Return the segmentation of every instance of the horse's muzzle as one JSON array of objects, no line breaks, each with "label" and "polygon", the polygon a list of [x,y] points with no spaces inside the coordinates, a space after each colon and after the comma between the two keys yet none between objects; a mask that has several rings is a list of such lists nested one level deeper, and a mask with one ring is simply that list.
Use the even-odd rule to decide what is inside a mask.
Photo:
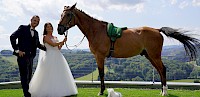
[{"label": "horse's muzzle", "polygon": [[63,25],[58,24],[58,26],[57,30],[59,35],[64,35],[66,30],[68,29]]}]

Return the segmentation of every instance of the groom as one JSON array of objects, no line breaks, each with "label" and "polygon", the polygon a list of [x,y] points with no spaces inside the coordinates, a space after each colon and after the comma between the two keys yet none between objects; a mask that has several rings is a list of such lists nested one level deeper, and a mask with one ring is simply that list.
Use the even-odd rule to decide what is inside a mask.
[{"label": "groom", "polygon": [[[27,97],[31,97],[31,95],[28,91],[29,87],[29,83],[31,79],[32,75],[33,60],[36,55],[36,51],[38,47],[39,48],[43,50],[47,50],[46,49],[43,44],[42,46],[39,41],[38,33],[35,29],[38,25],[40,20],[39,16],[35,15],[31,18],[31,21],[29,25],[20,25],[18,29],[13,33],[11,34],[10,39],[10,40],[12,47],[14,50],[13,54],[17,56],[17,60],[19,68],[21,83],[23,90],[24,96]],[[18,42],[15,41],[18,40]]]}]

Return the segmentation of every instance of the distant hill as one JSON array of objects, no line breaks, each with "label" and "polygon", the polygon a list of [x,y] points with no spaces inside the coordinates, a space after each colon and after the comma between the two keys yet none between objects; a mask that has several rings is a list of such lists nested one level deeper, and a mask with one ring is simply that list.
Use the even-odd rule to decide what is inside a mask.
[{"label": "distant hill", "polygon": [[[107,72],[105,72],[105,80],[122,80],[126,81],[139,80],[152,81],[152,77],[153,67],[149,61],[143,56],[138,55],[130,58],[119,58],[105,59],[105,65]],[[189,59],[186,55],[183,46],[178,45],[174,45],[172,46],[164,46],[162,52],[162,58],[163,62],[167,69],[167,79],[170,80],[177,80],[182,79],[193,78],[195,79],[200,77],[200,68],[196,65],[200,63],[198,60],[197,62],[191,61]],[[75,79],[90,79],[91,73],[93,72],[97,72],[97,66],[96,61],[93,54],[91,53],[89,49],[77,49],[73,50],[61,49],[61,51],[68,62],[69,65],[73,75]],[[19,72],[15,56],[4,56],[0,55],[0,82],[10,81],[14,81],[19,80]],[[37,66],[37,62],[38,54],[34,60],[33,72]],[[160,79],[158,74],[156,70],[155,71],[155,81],[159,81]],[[97,73],[94,73],[94,79],[99,80],[96,74]],[[198,59],[199,60],[199,56]]]}]

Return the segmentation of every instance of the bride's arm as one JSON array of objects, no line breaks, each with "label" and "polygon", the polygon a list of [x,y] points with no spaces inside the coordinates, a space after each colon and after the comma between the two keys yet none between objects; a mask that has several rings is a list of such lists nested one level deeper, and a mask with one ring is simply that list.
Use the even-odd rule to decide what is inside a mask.
[{"label": "bride's arm", "polygon": [[67,40],[67,38],[65,37],[62,42],[63,43],[58,46],[59,50],[61,49],[64,44]]},{"label": "bride's arm", "polygon": [[54,47],[57,46],[61,45],[62,43],[63,45],[63,41],[61,42],[57,42],[55,43],[52,41],[51,40],[48,36],[44,36],[43,38],[44,42],[45,42]]},{"label": "bride's arm", "polygon": [[59,51],[61,49],[63,45],[59,45],[58,47]]}]

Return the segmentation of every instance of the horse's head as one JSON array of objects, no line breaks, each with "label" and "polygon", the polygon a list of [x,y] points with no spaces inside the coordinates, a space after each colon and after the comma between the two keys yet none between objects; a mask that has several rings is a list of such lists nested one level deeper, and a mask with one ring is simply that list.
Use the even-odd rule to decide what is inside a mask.
[{"label": "horse's head", "polygon": [[64,6],[64,9],[62,15],[61,13],[61,18],[59,22],[57,30],[58,30],[58,34],[63,35],[65,31],[74,26],[75,26],[76,23],[75,18],[74,9],[76,5],[76,2],[74,5],[70,7],[71,6]]}]

